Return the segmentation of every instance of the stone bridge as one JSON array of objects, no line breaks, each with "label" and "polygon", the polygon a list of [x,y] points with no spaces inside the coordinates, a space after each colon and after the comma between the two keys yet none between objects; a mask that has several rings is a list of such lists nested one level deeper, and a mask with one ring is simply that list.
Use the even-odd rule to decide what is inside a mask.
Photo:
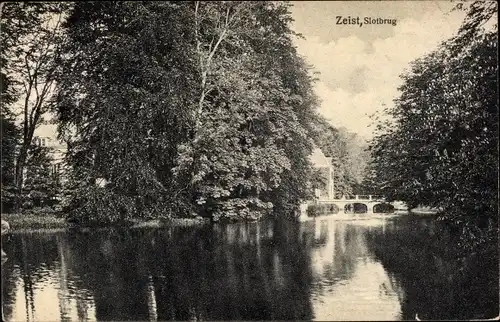
[{"label": "stone bridge", "polygon": [[[399,202],[386,202],[384,197],[372,195],[357,195],[353,197],[343,197],[339,199],[333,199],[323,198],[317,199],[313,202],[309,202],[308,205],[313,204],[335,204],[339,208],[339,212],[350,213],[356,212],[357,213],[374,213],[374,208],[380,205],[391,205],[395,210],[400,209],[405,209],[406,207],[403,203]],[[365,211],[360,211],[359,207],[360,208]]]}]

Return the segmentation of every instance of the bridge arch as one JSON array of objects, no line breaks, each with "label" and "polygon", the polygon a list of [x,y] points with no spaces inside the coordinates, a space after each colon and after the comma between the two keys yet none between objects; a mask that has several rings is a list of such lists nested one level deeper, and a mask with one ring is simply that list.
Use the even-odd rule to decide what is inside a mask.
[{"label": "bridge arch", "polygon": [[389,203],[381,202],[382,203],[377,203],[372,206],[373,212],[374,213],[391,213],[395,211],[395,207]]}]

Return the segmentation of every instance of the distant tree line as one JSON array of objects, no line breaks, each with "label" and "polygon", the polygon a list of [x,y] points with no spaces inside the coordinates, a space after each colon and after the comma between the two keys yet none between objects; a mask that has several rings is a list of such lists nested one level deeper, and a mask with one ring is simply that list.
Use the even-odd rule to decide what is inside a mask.
[{"label": "distant tree line", "polygon": [[[344,128],[336,128],[331,125],[325,120],[316,121],[315,130],[316,144],[326,156],[332,158],[334,186],[335,197],[339,198],[343,196],[363,195],[368,194],[377,194],[369,184],[365,186],[366,182],[364,181],[366,168],[371,158],[367,142],[356,134],[348,131]],[[318,171],[314,171],[312,180],[319,188],[327,184],[324,175],[320,175]]]}]

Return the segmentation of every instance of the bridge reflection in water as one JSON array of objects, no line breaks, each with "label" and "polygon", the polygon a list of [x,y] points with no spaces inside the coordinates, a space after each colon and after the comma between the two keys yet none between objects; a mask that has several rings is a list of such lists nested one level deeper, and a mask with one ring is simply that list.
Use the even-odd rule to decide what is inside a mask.
[{"label": "bridge reflection in water", "polygon": [[392,220],[370,220],[341,222],[330,219],[300,223],[267,221],[258,223],[157,229],[115,230],[100,230],[85,232],[17,233],[4,246],[10,257],[2,267],[2,299],[6,321],[143,320],[389,320],[414,319],[416,313],[425,318],[442,318],[461,319],[496,316],[498,300],[498,277],[491,273],[498,269],[498,254],[480,254],[482,260],[457,261],[448,243],[447,253],[439,253],[443,240],[436,237],[433,221],[420,218],[412,223],[406,216]]}]

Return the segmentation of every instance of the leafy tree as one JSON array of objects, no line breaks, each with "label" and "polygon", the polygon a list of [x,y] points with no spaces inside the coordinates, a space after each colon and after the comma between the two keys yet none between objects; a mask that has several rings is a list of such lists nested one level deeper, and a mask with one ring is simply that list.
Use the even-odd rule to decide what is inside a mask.
[{"label": "leafy tree", "polygon": [[[205,72],[201,70],[201,84],[211,90],[210,98],[203,94],[204,106],[197,111],[203,111],[204,125],[203,130],[196,125],[194,139],[181,150],[180,162],[176,170],[189,169],[188,164],[193,166],[192,187],[194,199],[208,212],[212,213],[215,219],[222,217],[258,218],[279,204],[282,211],[290,211],[297,206],[298,199],[306,197],[306,181],[308,168],[307,157],[311,150],[308,128],[314,115],[312,108],[315,102],[309,85],[311,81],[304,63],[297,56],[291,42],[292,31],[287,27],[290,19],[286,4],[274,3],[208,3],[195,7],[195,22],[198,13],[203,16],[209,16],[211,12],[220,12],[214,16],[223,21],[209,22],[209,26],[225,26],[204,29],[207,45],[202,47],[215,48],[211,43],[218,44],[218,56],[214,50],[207,54],[213,64],[210,78],[204,78]],[[296,193],[286,202],[285,192],[294,185]],[[285,177],[288,182],[286,190],[281,185]],[[183,160],[193,160],[191,164],[182,163]],[[305,174],[300,181],[297,172]],[[197,51],[202,61],[204,56]]]},{"label": "leafy tree", "polygon": [[[104,3],[77,3],[65,25],[69,38],[64,48],[58,79],[58,115],[61,135],[70,142],[69,161],[74,171],[75,185],[82,189],[72,204],[87,218],[94,216],[87,210],[100,208],[82,206],[102,204],[107,200],[124,206],[110,207],[108,217],[118,220],[139,216],[157,216],[170,213],[188,215],[193,212],[210,216],[215,220],[226,218],[257,218],[277,207],[288,212],[296,208],[300,199],[308,195],[307,183],[310,167],[307,157],[311,149],[310,134],[311,122],[316,116],[308,69],[298,56],[292,44],[293,34],[288,25],[291,19],[287,4],[255,2],[189,2],[183,3],[161,2],[108,2]],[[106,187],[95,188],[97,178],[105,178]]]},{"label": "leafy tree", "polygon": [[10,2],[2,5],[1,25],[2,31],[2,48],[1,52],[2,72],[2,99],[6,100],[3,104],[12,104],[15,100],[20,100],[22,108],[21,138],[19,151],[16,155],[15,170],[15,179],[18,198],[22,192],[24,173],[27,158],[36,127],[42,122],[44,113],[49,109],[50,96],[54,89],[54,72],[56,67],[54,61],[60,39],[59,26],[64,10],[69,6],[65,3]]},{"label": "leafy tree", "polygon": [[490,220],[497,221],[498,185],[498,92],[497,88],[498,66],[497,52],[498,40],[496,30],[486,30],[480,27],[491,19],[496,4],[492,2],[475,2],[469,6],[467,17],[457,36],[445,42],[434,52],[412,63],[411,70],[403,76],[404,84],[400,87],[401,95],[395,102],[395,108],[389,112],[396,122],[381,128],[387,130],[377,136],[372,146],[374,179],[383,193],[391,198],[405,201],[412,207],[422,205],[440,208],[449,217],[453,215],[456,222],[467,222],[472,218],[480,226],[484,227]]},{"label": "leafy tree", "polygon": [[28,210],[36,207],[40,208],[53,206],[56,202],[56,196],[58,195],[59,187],[58,181],[53,170],[53,161],[50,155],[50,149],[46,147],[33,145],[29,150],[30,152],[27,159],[26,166],[25,181],[23,187],[23,209]]},{"label": "leafy tree", "polygon": [[[77,190],[70,204],[77,206],[75,211],[85,218],[93,218],[95,211],[115,220],[138,216],[149,217],[172,211],[183,211],[174,205],[185,205],[182,183],[173,182],[171,171],[177,154],[177,145],[188,136],[188,125],[192,118],[189,108],[195,94],[194,71],[191,53],[194,49],[186,39],[192,39],[192,28],[188,23],[190,13],[186,4],[165,2],[91,2],[76,4],[64,26],[68,36],[58,73],[58,117],[61,136],[69,142],[68,161],[72,168],[72,180]],[[115,207],[112,202],[107,208],[110,212],[99,211],[99,206],[110,199],[128,207]],[[98,178],[104,178],[108,183],[105,188],[94,187]]]},{"label": "leafy tree", "polygon": [[16,149],[19,137],[19,130],[15,123],[12,115],[7,114],[8,110],[5,112],[2,108],[1,119],[1,150],[2,154],[1,159],[1,184],[2,212],[8,212],[12,210],[15,204],[15,163]]},{"label": "leafy tree", "polygon": [[40,9],[43,7],[24,3],[10,3],[2,2],[0,5],[0,27],[2,31],[0,35],[2,46],[0,49],[1,73],[1,77],[2,111],[10,104],[14,102],[18,97],[15,89],[12,85],[15,83],[15,79],[8,73],[7,69],[9,68],[8,59],[10,49],[18,44],[22,38],[31,33],[34,28],[40,24]]}]

